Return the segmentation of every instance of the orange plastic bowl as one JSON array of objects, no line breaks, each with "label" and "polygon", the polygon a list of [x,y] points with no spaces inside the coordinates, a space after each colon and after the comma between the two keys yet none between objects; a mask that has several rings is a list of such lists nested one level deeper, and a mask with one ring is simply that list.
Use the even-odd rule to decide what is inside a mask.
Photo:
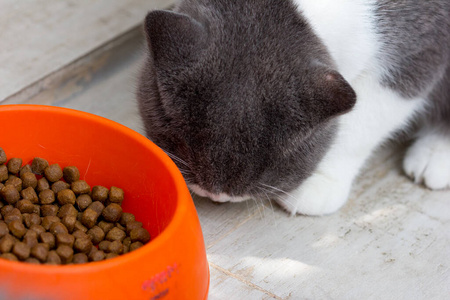
[{"label": "orange plastic bowl", "polygon": [[69,109],[35,105],[0,105],[0,145],[10,157],[21,157],[26,164],[36,156],[45,158],[51,163],[59,163],[61,167],[72,165],[78,166],[82,178],[91,185],[118,186],[125,191],[124,211],[133,213],[136,217],[151,234],[152,240],[142,248],[109,260],[78,265],[55,266],[47,265],[36,265],[0,259],[0,299],[179,299],[207,299],[209,284],[209,271],[201,228],[192,199],[181,174],[174,164],[164,152],[143,136],[115,122],[90,114]]}]

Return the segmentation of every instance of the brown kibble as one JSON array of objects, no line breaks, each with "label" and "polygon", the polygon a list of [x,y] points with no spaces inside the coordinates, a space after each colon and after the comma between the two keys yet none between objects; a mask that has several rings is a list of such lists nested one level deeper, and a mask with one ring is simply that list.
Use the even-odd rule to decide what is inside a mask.
[{"label": "brown kibble", "polygon": [[64,180],[68,183],[71,183],[80,179],[80,173],[77,167],[73,166],[68,166],[63,169],[63,176]]},{"label": "brown kibble", "polygon": [[115,222],[115,226],[120,229],[126,232],[126,227],[122,226],[121,224],[117,222],[116,224]]},{"label": "brown kibble", "polygon": [[41,224],[41,220],[40,216],[34,213],[30,213],[32,214],[23,214],[23,220],[27,228],[31,228],[32,225],[39,225]]},{"label": "brown kibble", "polygon": [[21,197],[25,200],[29,200],[31,203],[36,204],[38,203],[39,199],[37,195],[35,190],[31,187],[30,187],[23,189],[20,193]]},{"label": "brown kibble", "polygon": [[57,205],[42,205],[41,208],[41,215],[42,217],[53,216],[57,216],[57,215],[59,208]]},{"label": "brown kibble", "polygon": [[142,223],[138,221],[132,221],[128,223],[127,222],[126,229],[127,234],[131,234],[130,233],[133,229],[140,228],[142,227]]},{"label": "brown kibble", "polygon": [[34,209],[34,204],[29,200],[28,200],[24,199],[26,200],[21,200],[17,202],[16,207],[22,213],[33,213]]},{"label": "brown kibble", "polygon": [[76,264],[80,264],[87,263],[88,261],[88,256],[84,253],[75,253],[73,257],[72,263]]},{"label": "brown kibble", "polygon": [[132,230],[131,229],[130,235],[131,241],[134,242],[139,241],[143,243],[143,244],[147,243],[150,239],[150,235],[148,231],[146,229],[142,228],[136,228]]},{"label": "brown kibble", "polygon": [[110,243],[108,251],[109,252],[117,254],[121,254],[123,251],[123,244],[119,241],[117,240]]},{"label": "brown kibble", "polygon": [[109,247],[112,242],[110,241],[105,240],[101,241],[98,245],[98,249],[104,251],[104,252],[108,252],[109,251]]},{"label": "brown kibble", "polygon": [[19,171],[19,177],[22,177],[23,174],[28,173],[32,173],[31,167],[28,163],[27,165],[22,166]]},{"label": "brown kibble", "polygon": [[98,201],[94,201],[88,208],[92,209],[93,210],[97,213],[97,217],[99,217],[102,213],[105,207],[102,203]]},{"label": "brown kibble", "polygon": [[120,255],[117,254],[112,252],[110,253],[108,253],[105,255],[105,259],[109,259],[114,258]]},{"label": "brown kibble", "polygon": [[55,182],[59,180],[63,177],[63,172],[58,163],[50,165],[44,169],[44,174],[48,181],[51,182]]},{"label": "brown kibble", "polygon": [[39,237],[40,235],[40,234],[46,231],[44,227],[40,225],[39,225],[34,224],[30,226],[29,230],[32,230],[36,232]]},{"label": "brown kibble", "polygon": [[19,173],[19,171],[22,165],[22,159],[20,158],[12,158],[8,161],[7,166],[9,173],[15,174]]},{"label": "brown kibble", "polygon": [[57,252],[54,250],[52,250],[48,252],[46,264],[51,264],[58,265],[62,263],[61,259]]},{"label": "brown kibble", "polygon": [[49,249],[53,249],[55,246],[55,237],[52,233],[48,232],[44,232],[40,234],[39,237],[40,242],[45,243],[43,244],[48,244],[49,248]]},{"label": "brown kibble", "polygon": [[105,253],[103,251],[99,250],[91,252],[89,257],[91,261],[100,261],[105,259]]},{"label": "brown kibble", "polygon": [[88,236],[87,233],[84,232],[80,230],[78,230],[74,232],[73,235],[76,239],[81,238],[88,238],[90,240],[89,234]]},{"label": "brown kibble", "polygon": [[121,216],[120,221],[119,221],[121,225],[126,226],[126,224],[130,222],[135,221],[135,216],[133,214],[124,212]]},{"label": "brown kibble", "polygon": [[8,170],[6,166],[7,165],[1,164],[0,165],[0,182],[6,181],[8,178]]},{"label": "brown kibble", "polygon": [[97,185],[92,188],[92,199],[95,201],[99,201],[103,203],[107,200],[109,191],[107,187]]},{"label": "brown kibble", "polygon": [[122,207],[116,203],[112,203],[105,207],[105,208],[102,213],[103,218],[107,221],[110,222],[115,222],[119,221],[122,215]]},{"label": "brown kibble", "polygon": [[35,174],[41,175],[44,174],[44,171],[49,165],[48,161],[42,158],[36,157],[35,157],[32,162],[31,167],[32,172]]},{"label": "brown kibble", "polygon": [[64,204],[59,210],[58,217],[62,219],[63,217],[68,216],[73,216],[76,218],[78,214],[78,212],[76,208],[71,204]]},{"label": "brown kibble", "polygon": [[41,206],[37,204],[34,205],[34,211],[32,212],[38,215],[40,215],[40,210]]},{"label": "brown kibble", "polygon": [[11,221],[8,225],[8,228],[12,235],[20,239],[24,236],[27,230],[22,222],[18,220],[13,220],[15,221]]},{"label": "brown kibble", "polygon": [[87,232],[88,228],[84,226],[81,222],[77,220],[75,223],[74,229],[75,233],[77,231]]},{"label": "brown kibble", "polygon": [[20,196],[19,191],[12,185],[5,185],[0,191],[0,193],[2,197],[6,202],[10,204],[15,204],[18,200],[19,202]]},{"label": "brown kibble", "polygon": [[90,186],[83,180],[78,180],[71,183],[71,188],[76,195],[85,194],[89,193],[90,191]]},{"label": "brown kibble", "polygon": [[28,230],[24,236],[23,241],[25,243],[31,248],[38,244],[38,236],[36,232],[32,230]]},{"label": "brown kibble", "polygon": [[7,224],[4,221],[0,221],[0,238],[4,236],[9,233],[9,229]]},{"label": "brown kibble", "polygon": [[21,175],[20,178],[22,181],[22,188],[25,189],[30,187],[34,189],[37,187],[37,183],[38,181],[35,174],[34,174],[30,172],[26,172]]},{"label": "brown kibble", "polygon": [[66,189],[70,189],[70,184],[66,182],[60,180],[55,182],[51,185],[51,190],[56,194],[60,191]]},{"label": "brown kibble", "polygon": [[71,204],[75,204],[76,198],[75,194],[72,190],[68,189],[66,189],[59,191],[57,194],[57,198],[60,205]]},{"label": "brown kibble", "polygon": [[75,240],[75,237],[72,235],[68,233],[57,233],[56,236],[56,245],[58,246],[62,245],[66,245],[72,248],[74,244]]},{"label": "brown kibble", "polygon": [[8,234],[7,234],[1,238],[0,241],[0,252],[5,253],[10,252],[15,242],[15,240],[12,235]]},{"label": "brown kibble", "polygon": [[49,232],[55,235],[55,236],[60,233],[68,233],[68,229],[60,222],[54,222],[56,223],[52,223],[50,227]]},{"label": "brown kibble", "polygon": [[30,257],[26,259],[25,258],[24,262],[34,264],[40,264],[40,261],[38,259],[31,257]]},{"label": "brown kibble", "polygon": [[124,198],[124,191],[120,188],[112,186],[110,189],[108,196],[110,202],[121,204]]},{"label": "brown kibble", "polygon": [[112,223],[107,222],[103,221],[100,221],[98,224],[99,227],[106,233],[108,233],[114,226],[114,224]]},{"label": "brown kibble", "polygon": [[88,228],[91,228],[96,224],[98,216],[97,212],[92,209],[88,208],[83,212],[83,214],[81,218],[81,223]]},{"label": "brown kibble", "polygon": [[39,200],[41,205],[50,204],[52,204],[55,200],[55,195],[53,191],[49,189],[48,189],[41,191],[39,194]]},{"label": "brown kibble", "polygon": [[107,240],[112,241],[118,240],[118,241],[122,242],[125,237],[126,237],[126,233],[122,230],[116,227],[114,227],[107,233],[106,238]]},{"label": "brown kibble", "polygon": [[66,227],[70,233],[74,230],[77,219],[75,216],[71,215],[67,215],[63,217],[61,221]]},{"label": "brown kibble", "polygon": [[77,203],[78,208],[80,211],[84,211],[92,202],[92,197],[87,194],[83,194],[79,196],[78,196],[76,200],[76,205]]},{"label": "brown kibble", "polygon": [[8,179],[4,184],[6,186],[10,186],[10,185],[15,187],[18,192],[20,193],[22,189],[22,180],[14,175],[10,175],[9,174]]},{"label": "brown kibble", "polygon": [[0,210],[0,211],[2,215],[2,216],[6,216],[8,214],[13,210],[14,210],[14,206],[10,205],[7,205],[3,206]]},{"label": "brown kibble", "polygon": [[10,261],[18,261],[18,259],[14,254],[10,253],[4,253],[0,255],[1,258],[6,259]]},{"label": "brown kibble", "polygon": [[102,241],[105,237],[105,234],[102,229],[98,226],[93,226],[92,228],[87,231],[87,233],[90,237],[93,244],[96,245]]},{"label": "brown kibble", "polygon": [[92,247],[93,247],[93,244],[89,236],[85,236],[87,237],[82,237],[76,238],[74,243],[73,247],[77,252],[88,253],[90,252]]},{"label": "brown kibble", "polygon": [[50,189],[50,185],[48,181],[44,176],[43,178],[39,179],[37,183],[36,192],[39,193],[45,190],[46,190]]},{"label": "brown kibble", "polygon": [[5,152],[0,146],[0,164],[3,164],[7,162],[7,157]]},{"label": "brown kibble", "polygon": [[49,230],[52,224],[56,222],[60,222],[61,220],[56,216],[45,216],[47,217],[43,217],[42,220],[41,224],[42,226],[45,230]]},{"label": "brown kibble", "polygon": [[4,215],[4,221],[8,224],[13,221],[20,221],[22,224],[23,220],[23,217],[19,210],[17,208],[13,208],[5,217]]},{"label": "brown kibble", "polygon": [[129,250],[130,252],[135,250],[143,246],[143,244],[141,242],[137,241],[138,242],[131,243],[130,248],[129,246]]},{"label": "brown kibble", "polygon": [[24,260],[30,256],[30,247],[26,244],[22,242],[16,242],[13,247],[12,252],[15,256],[21,260]]}]

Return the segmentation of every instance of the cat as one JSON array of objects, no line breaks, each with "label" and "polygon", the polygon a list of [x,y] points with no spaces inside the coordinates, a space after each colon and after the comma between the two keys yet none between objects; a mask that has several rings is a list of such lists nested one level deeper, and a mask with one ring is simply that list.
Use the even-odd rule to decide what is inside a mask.
[{"label": "cat", "polygon": [[415,141],[406,153],[403,164],[406,175],[432,189],[450,188],[450,2],[446,0],[417,1],[413,0],[291,0],[184,0],[177,4],[174,11],[152,11],[146,17],[144,27],[149,51],[138,84],[137,99],[147,136],[173,158],[193,192],[219,202],[236,202],[253,198],[274,199],[291,214],[324,215],[337,211],[347,200],[353,182],[368,158],[378,146],[398,132],[414,126],[418,128]]}]

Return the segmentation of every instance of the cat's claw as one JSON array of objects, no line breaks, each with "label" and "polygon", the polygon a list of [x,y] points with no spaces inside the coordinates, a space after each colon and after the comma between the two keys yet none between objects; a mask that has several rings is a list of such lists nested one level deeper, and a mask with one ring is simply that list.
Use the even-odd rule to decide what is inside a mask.
[{"label": "cat's claw", "polygon": [[406,174],[410,177],[417,183],[423,183],[427,187],[434,190],[441,189],[450,188],[450,138],[439,135],[429,134],[421,137],[408,149],[403,164],[403,168]]},{"label": "cat's claw", "polygon": [[292,214],[317,215],[317,216],[330,214],[338,210],[347,200],[351,187],[351,181],[341,179],[329,176],[319,173],[315,173],[303,182],[301,186],[283,198],[278,200],[278,203],[285,209]]}]

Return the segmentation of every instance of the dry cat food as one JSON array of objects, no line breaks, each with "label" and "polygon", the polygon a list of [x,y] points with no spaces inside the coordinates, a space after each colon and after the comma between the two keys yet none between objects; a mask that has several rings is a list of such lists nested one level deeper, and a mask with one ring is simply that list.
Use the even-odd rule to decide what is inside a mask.
[{"label": "dry cat food", "polygon": [[124,198],[123,190],[117,187],[108,188],[101,186],[90,187],[84,180],[80,180],[79,170],[74,166],[61,167],[57,164],[50,164],[43,158],[34,158],[31,165],[24,165],[21,158],[7,158],[4,150],[0,147],[0,257],[5,259],[40,264],[76,264],[107,259],[138,249],[150,240],[150,235],[135,218],[133,214],[122,211],[121,204]]}]

